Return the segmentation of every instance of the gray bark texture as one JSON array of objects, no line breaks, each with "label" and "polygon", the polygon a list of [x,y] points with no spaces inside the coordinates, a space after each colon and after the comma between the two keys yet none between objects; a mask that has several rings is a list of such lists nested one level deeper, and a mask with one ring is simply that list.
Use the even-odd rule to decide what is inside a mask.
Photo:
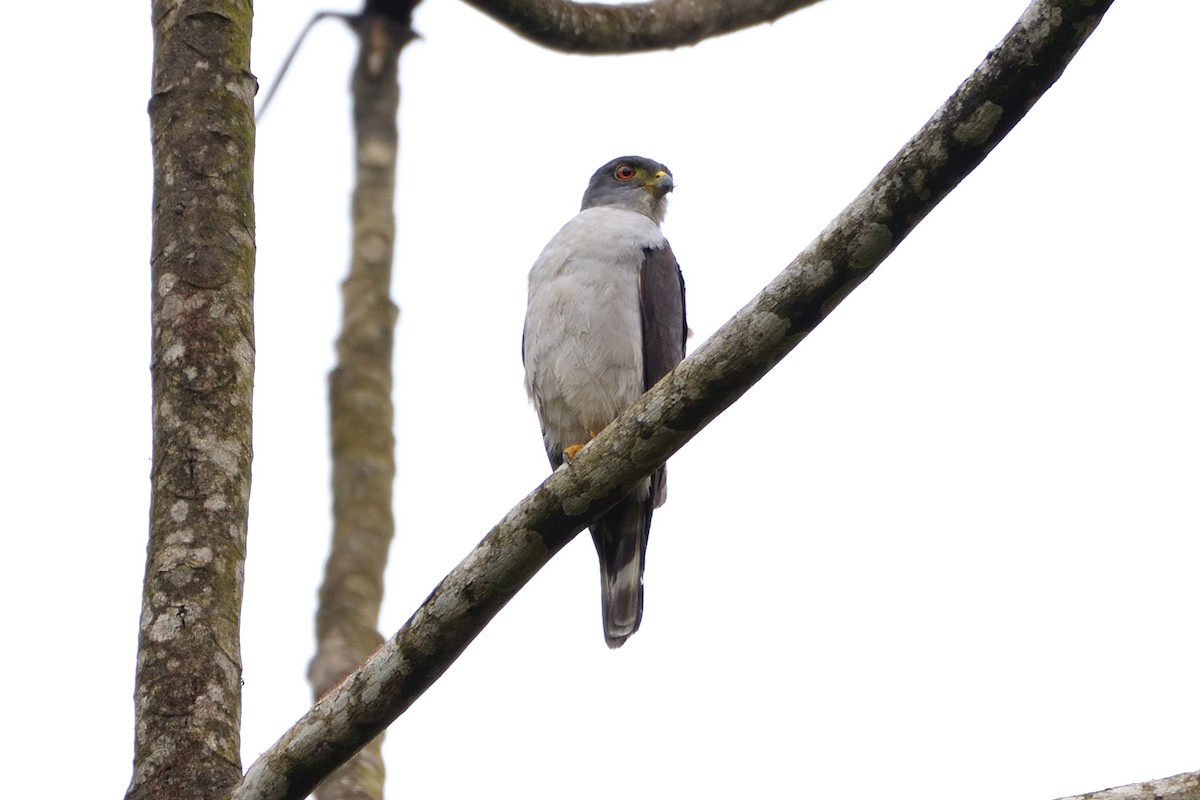
[{"label": "gray bark texture", "polygon": [[464,0],[467,4],[488,15],[527,39],[551,49],[577,54],[614,54],[675,48],[778,19],[796,10],[815,4],[818,0],[659,0],[653,2],[619,5],[573,2],[569,0]]},{"label": "gray bark texture", "polygon": [[135,750],[133,775],[126,798],[218,798],[240,779],[241,658],[239,633],[251,468],[251,409],[254,360],[252,302],[255,253],[253,187],[255,78],[249,72],[251,5],[241,0],[155,0],[152,5],[154,53],[150,114],[153,157],[152,312],[153,457],[149,539],[141,615],[135,693]]},{"label": "gray bark texture", "polygon": [[[395,470],[392,393],[392,357],[397,308],[389,298],[396,229],[394,216],[395,178],[398,149],[397,115],[399,102],[398,57],[412,35],[408,22],[365,13],[352,21],[360,41],[360,54],[353,78],[356,179],[352,204],[353,237],[350,272],[343,284],[343,326],[337,344],[337,364],[329,378],[332,460],[333,534],[316,616],[317,651],[309,665],[309,678],[316,701],[371,654],[384,639],[377,629],[384,590],[384,573],[394,529],[392,499]],[[385,774],[381,734],[321,784],[315,795],[321,800],[383,800]]]},{"label": "gray bark texture", "polygon": [[1191,772],[1152,781],[1147,781],[1064,798],[1058,800],[1200,800],[1200,772]]},{"label": "gray bark texture", "polygon": [[[276,800],[304,798],[316,783],[381,732],[431,686],[500,609],[571,538],[612,505],[746,391],[816,327],[995,146],[1060,75],[1111,4],[1111,0],[1034,0],[1008,35],[860,195],[778,277],[709,340],[505,516],[480,543],[434,590],[409,621],[254,763],[231,797]],[[464,492],[487,471],[468,464],[458,479]]]}]

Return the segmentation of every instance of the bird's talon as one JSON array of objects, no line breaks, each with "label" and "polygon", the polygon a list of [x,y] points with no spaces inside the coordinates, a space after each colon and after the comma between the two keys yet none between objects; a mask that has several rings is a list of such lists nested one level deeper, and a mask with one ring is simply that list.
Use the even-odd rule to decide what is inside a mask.
[{"label": "bird's talon", "polygon": [[567,460],[573,459],[584,446],[596,437],[596,433],[590,430],[588,432],[588,442],[580,444],[574,444],[564,448],[563,452]]}]

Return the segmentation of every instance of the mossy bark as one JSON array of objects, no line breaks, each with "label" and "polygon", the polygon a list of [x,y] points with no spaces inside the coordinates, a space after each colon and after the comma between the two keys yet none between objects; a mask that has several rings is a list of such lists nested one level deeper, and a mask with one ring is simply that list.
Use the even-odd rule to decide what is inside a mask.
[{"label": "mossy bark", "polygon": [[153,453],[149,543],[144,583],[135,692],[135,760],[127,798],[217,798],[240,778],[241,661],[239,632],[251,467],[251,410],[254,361],[252,301],[255,254],[253,188],[255,78],[249,72],[251,3],[237,0],[153,2],[154,57],[150,114],[153,157],[152,314]]}]

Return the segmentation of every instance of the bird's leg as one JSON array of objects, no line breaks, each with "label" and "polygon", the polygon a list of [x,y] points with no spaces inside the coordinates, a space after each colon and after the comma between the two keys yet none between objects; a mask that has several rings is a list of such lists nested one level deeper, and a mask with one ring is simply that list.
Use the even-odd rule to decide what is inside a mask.
[{"label": "bird's leg", "polygon": [[565,447],[563,451],[564,455],[568,461],[574,458],[583,447],[595,437],[596,433],[589,430],[588,432],[589,436],[588,441],[581,444],[575,444]]}]

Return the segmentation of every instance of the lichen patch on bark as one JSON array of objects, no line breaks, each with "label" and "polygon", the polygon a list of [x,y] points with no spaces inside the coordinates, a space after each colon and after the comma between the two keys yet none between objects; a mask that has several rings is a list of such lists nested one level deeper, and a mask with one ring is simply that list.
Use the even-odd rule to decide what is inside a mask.
[{"label": "lichen patch on bark", "polygon": [[953,136],[956,142],[966,147],[976,147],[987,142],[993,133],[1003,114],[1003,108],[990,101],[984,101],[971,115],[966,121],[956,126],[953,131]]}]

